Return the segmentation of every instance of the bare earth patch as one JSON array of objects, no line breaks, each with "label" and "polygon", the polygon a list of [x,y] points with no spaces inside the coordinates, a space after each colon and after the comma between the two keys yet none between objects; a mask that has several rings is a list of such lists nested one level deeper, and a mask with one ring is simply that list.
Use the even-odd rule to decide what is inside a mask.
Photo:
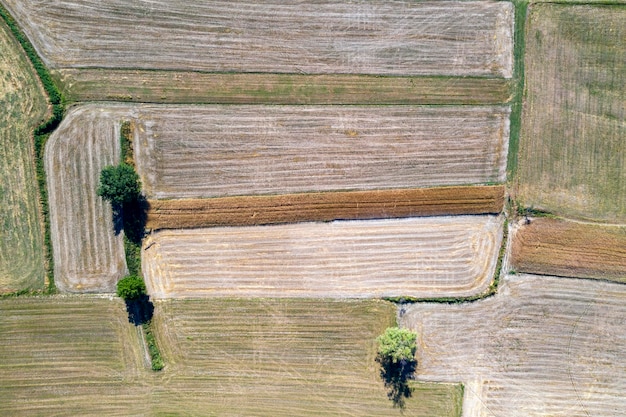
[{"label": "bare earth patch", "polygon": [[620,282],[626,282],[626,227],[617,227],[578,223],[569,221],[538,218],[532,220],[530,224],[522,224],[514,234],[511,255],[511,265],[518,271],[538,274],[585,278],[593,278],[614,280]]},{"label": "bare earth patch", "polygon": [[473,295],[485,291],[492,279],[502,238],[502,217],[483,216],[434,217],[388,220],[351,221],[325,223],[305,223],[269,226],[229,227],[183,230],[164,230],[154,233],[145,241],[142,259],[144,275],[150,296],[157,298],[224,297],[302,297],[357,298],[392,296],[436,297]]},{"label": "bare earth patch", "polygon": [[150,200],[146,227],[153,230],[160,229],[193,228],[223,226],[245,226],[313,221],[356,220],[443,215],[478,214],[494,214],[502,212],[504,201],[504,186],[467,186],[463,187],[444,187],[412,189],[314,193],[261,196],[230,197],[202,199]]},{"label": "bare earth patch", "polygon": [[419,338],[417,378],[426,381],[464,382],[465,386],[463,417],[483,417],[492,416],[525,417],[561,416],[576,417],[603,416],[621,416],[626,414],[626,360],[623,353],[626,349],[624,330],[626,323],[626,286],[608,282],[522,275],[508,276],[496,296],[480,301],[461,305],[417,304],[407,307],[401,319],[401,324],[417,331]]},{"label": "bare earth patch", "polygon": [[426,74],[512,77],[512,57],[513,6],[508,2],[482,1],[408,2],[393,0],[377,0],[357,3],[316,0],[306,2],[269,0],[257,1],[198,2],[157,0],[149,2],[131,3],[125,0],[48,0],[43,8],[39,0],[5,0],[5,5],[17,19],[48,64],[53,67],[92,67],[199,70],[215,72],[330,73],[348,73],[406,75]]},{"label": "bare earth patch", "polygon": [[55,283],[60,290],[74,292],[113,292],[117,281],[127,273],[123,244],[123,234],[115,232],[111,207],[96,194],[101,169],[108,165],[116,165],[120,159],[120,126],[122,117],[127,113],[127,109],[106,109],[93,106],[72,109],[59,127],[49,139],[46,147],[45,160],[49,194],[51,230],[54,259]]}]

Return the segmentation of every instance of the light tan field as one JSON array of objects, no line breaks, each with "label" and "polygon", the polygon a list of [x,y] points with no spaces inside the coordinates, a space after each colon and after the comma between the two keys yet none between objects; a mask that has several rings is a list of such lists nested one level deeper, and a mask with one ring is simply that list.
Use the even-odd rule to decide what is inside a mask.
[{"label": "light tan field", "polygon": [[459,305],[415,304],[406,308],[400,323],[417,331],[419,338],[417,380],[459,382],[465,383],[463,417],[546,417],[626,416],[626,358],[623,354],[626,350],[626,286],[609,282],[523,275],[507,276],[497,295],[481,301]]},{"label": "light tan field", "polygon": [[34,162],[33,129],[43,118],[47,109],[45,95],[25,55],[11,34],[4,21],[0,21],[0,293],[9,292],[25,289],[39,289],[43,287],[45,274],[42,224],[39,211],[39,199]]},{"label": "light tan field", "polygon": [[593,278],[614,280],[619,282],[626,283],[626,227],[603,226],[594,224],[584,224],[568,221],[543,218],[532,219],[530,224],[521,224],[513,236],[511,259],[512,266],[516,271],[538,274],[585,278]]},{"label": "light tan field", "polygon": [[62,86],[65,97],[77,101],[128,101],[158,103],[255,104],[480,104],[496,104],[508,102],[511,95],[511,81],[503,78],[422,76],[417,77],[395,76],[386,77],[365,75],[335,74],[307,75],[303,74],[213,73],[176,71],[106,69],[63,69],[53,72]]},{"label": "light tan field", "polygon": [[[364,106],[137,106],[138,121],[135,142],[135,159],[148,198],[191,198],[261,194],[279,194],[315,191],[359,190],[406,188],[498,182],[505,181],[509,128],[509,108],[502,106],[470,107]],[[74,123],[86,123],[75,118]]]},{"label": "light tan field", "polygon": [[180,413],[182,409],[188,415],[251,416],[291,417],[296,416],[397,416],[460,417],[461,388],[457,385],[417,384],[412,398],[408,399],[404,410],[394,408],[378,375],[378,366],[375,362],[375,338],[395,321],[395,306],[379,301],[356,301],[340,302],[325,300],[212,299],[208,300],[171,300],[157,303],[157,314],[154,321],[168,367],[164,371],[165,390],[153,396],[162,413]]},{"label": "light tan field", "polygon": [[193,228],[223,226],[244,226],[319,221],[395,218],[442,215],[493,214],[502,212],[504,203],[504,186],[464,186],[390,190],[314,193],[260,196],[229,197],[202,199],[150,200],[146,227],[153,230],[160,229]]},{"label": "light tan field", "polygon": [[122,233],[116,235],[113,224],[111,205],[103,201],[96,193],[101,169],[108,165],[118,164],[120,157],[120,123],[127,109],[101,109],[95,107],[73,108],[60,126],[48,140],[45,157],[50,207],[51,233],[53,246],[55,283],[60,290],[74,292],[114,292],[117,280],[127,274]]},{"label": "light tan field", "polygon": [[261,1],[197,2],[161,0],[132,4],[124,0],[48,0],[43,8],[39,0],[5,0],[5,5],[17,19],[48,64],[54,68],[89,67],[200,70],[214,72],[326,73],[345,73],[407,75],[472,75],[510,77],[512,70],[512,43],[513,9],[511,3],[488,1],[436,1],[411,3],[395,0],[377,0],[357,3],[316,0],[307,2],[267,0]]},{"label": "light tan field", "polygon": [[515,192],[521,204],[566,216],[626,224],[626,102],[624,94],[626,90],[626,8],[622,6],[609,6],[536,4],[531,6],[528,21],[525,69],[527,94],[524,106],[520,146],[519,175]]},{"label": "light tan field", "polygon": [[157,298],[226,297],[279,297],[358,298],[393,296],[434,297],[468,296],[481,293],[488,287],[493,277],[502,238],[502,217],[486,216],[433,217],[402,219],[289,224],[285,225],[175,230],[165,230],[154,233],[145,241],[142,259],[143,271],[150,296]]},{"label": "light tan field", "polygon": [[80,297],[0,299],[0,399],[0,416],[117,416],[146,415],[146,405],[142,399],[146,392],[144,385],[138,383],[139,372],[144,368],[139,350],[138,334],[128,320],[123,301],[118,299],[114,300]]}]

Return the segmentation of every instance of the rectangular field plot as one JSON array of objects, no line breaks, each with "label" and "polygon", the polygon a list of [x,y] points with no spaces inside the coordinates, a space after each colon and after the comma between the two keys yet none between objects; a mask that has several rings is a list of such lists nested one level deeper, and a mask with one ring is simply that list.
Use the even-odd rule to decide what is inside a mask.
[{"label": "rectangular field plot", "polygon": [[512,266],[518,271],[537,274],[585,278],[608,279],[626,283],[626,227],[603,226],[541,218],[532,220],[530,224],[519,226],[518,230],[514,233],[511,256]]},{"label": "rectangular field plot", "polygon": [[123,301],[119,300],[62,297],[58,298],[25,298],[0,300],[0,415],[7,416],[78,416],[112,416],[147,415],[143,399],[146,393],[145,386],[139,383],[138,373],[143,366],[137,333],[129,322]]},{"label": "rectangular field plot", "polygon": [[29,289],[39,289],[43,287],[45,274],[44,263],[43,234],[38,202],[39,198],[34,162],[34,149],[32,135],[32,130],[44,116],[46,111],[46,102],[44,93],[28,61],[19,44],[13,38],[4,21],[0,21],[0,293]]},{"label": "rectangular field plot", "polygon": [[461,382],[465,384],[463,416],[533,417],[558,416],[578,417],[626,415],[626,356],[626,285],[608,282],[522,275],[509,276],[504,279],[496,296],[476,302],[459,305],[447,305],[422,303],[409,306],[400,320],[402,325],[416,330],[419,336],[417,380]]},{"label": "rectangular field plot", "polygon": [[351,73],[405,75],[430,74],[510,77],[512,70],[512,42],[513,8],[510,2],[484,1],[444,1],[410,2],[395,0],[344,2],[318,0],[306,2],[269,0],[259,1],[218,1],[198,2],[157,0],[132,4],[124,0],[49,0],[44,8],[38,0],[6,0],[5,5],[13,13],[46,60],[52,67],[91,67],[200,70],[214,72],[327,73]]},{"label": "rectangular field plot", "polygon": [[127,274],[123,244],[123,233],[116,233],[113,222],[111,206],[96,195],[101,169],[108,165],[118,164],[120,157],[120,121],[129,110],[124,108],[110,109],[100,109],[96,107],[73,109],[50,138],[46,146],[45,160],[50,208],[51,231],[54,260],[55,283],[60,290],[74,292],[114,292],[117,280]]},{"label": "rectangular field plot", "polygon": [[530,7],[525,66],[527,97],[523,113],[520,147],[518,198],[523,205],[536,208],[566,216],[620,223],[626,223],[626,111],[624,91],[626,91],[626,9],[623,5],[609,6],[537,4]]},{"label": "rectangular field plot", "polygon": [[259,194],[276,194],[321,191],[405,188],[495,182],[504,182],[509,133],[509,107],[499,106],[477,107],[357,106],[242,106],[148,106],[136,107],[138,117],[135,144],[135,155],[145,191],[150,198],[191,198]]},{"label": "rectangular field plot", "polygon": [[480,216],[439,217],[386,220],[351,221],[327,223],[304,223],[283,225],[158,231],[144,242],[143,270],[150,295],[157,298],[222,297],[327,297],[334,298],[398,296],[431,297],[468,296],[484,291],[492,279],[502,238],[502,218],[486,215]]},{"label": "rectangular field plot", "polygon": [[394,407],[388,398],[375,361],[375,338],[395,322],[395,305],[379,301],[355,301],[345,302],[310,300],[231,299],[171,300],[157,303],[154,322],[158,339],[169,367],[164,370],[167,390],[153,394],[155,403],[163,414],[184,411],[189,415],[205,415],[209,412],[222,416],[270,416],[274,417],[311,416],[399,416],[460,417],[461,388],[457,385],[419,384],[403,410]]}]

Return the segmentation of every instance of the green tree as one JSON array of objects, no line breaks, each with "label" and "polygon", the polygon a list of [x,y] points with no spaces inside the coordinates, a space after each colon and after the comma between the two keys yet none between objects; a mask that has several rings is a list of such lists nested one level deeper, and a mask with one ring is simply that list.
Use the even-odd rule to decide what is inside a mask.
[{"label": "green tree", "polygon": [[409,398],[412,394],[413,389],[409,384],[408,380],[413,377],[417,364],[415,357],[417,347],[416,342],[417,338],[417,334],[409,330],[396,327],[386,328],[384,333],[377,338],[378,346],[376,361],[381,365],[380,375],[388,389],[388,398],[393,401],[394,406],[403,408],[405,404],[405,398]]},{"label": "green tree", "polygon": [[133,300],[137,300],[146,294],[146,288],[144,282],[142,278],[134,275],[131,275],[124,278],[117,283],[117,296],[127,301]]},{"label": "green tree", "polygon": [[107,200],[116,208],[122,207],[123,205],[139,200],[141,189],[141,185],[139,177],[132,166],[122,163],[116,166],[107,166],[101,171],[100,182],[97,192],[98,195]]}]

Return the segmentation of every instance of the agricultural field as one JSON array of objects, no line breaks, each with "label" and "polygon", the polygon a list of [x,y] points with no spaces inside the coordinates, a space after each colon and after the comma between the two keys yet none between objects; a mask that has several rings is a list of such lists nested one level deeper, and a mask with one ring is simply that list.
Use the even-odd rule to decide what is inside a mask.
[{"label": "agricultural field", "polygon": [[531,219],[530,224],[520,224],[513,236],[513,241],[511,251],[511,264],[516,271],[538,274],[570,277],[606,279],[626,283],[626,225],[620,227],[578,223],[570,221],[541,218]]},{"label": "agricultural field", "polygon": [[407,2],[396,0],[376,0],[356,3],[316,0],[307,2],[266,0],[262,1],[198,2],[160,0],[131,4],[124,0],[49,0],[43,7],[39,0],[5,0],[4,4],[19,22],[48,65],[55,68],[90,67],[195,70],[215,72],[314,73],[345,73],[389,75],[450,75],[512,77],[512,59],[513,6],[508,2],[486,1],[445,1]]},{"label": "agricultural field", "polygon": [[443,215],[480,214],[497,214],[503,211],[505,191],[504,186],[470,186],[340,192],[290,194],[263,196],[229,197],[202,199],[150,200],[146,227],[151,230],[224,226],[244,226],[319,221],[372,219]]},{"label": "agricultural field", "polygon": [[145,406],[141,400],[146,391],[144,386],[137,383],[143,366],[138,334],[130,323],[122,301],[102,298],[68,297],[0,299],[0,384],[0,414],[15,416],[49,416],[53,415],[114,416],[145,415]]},{"label": "agricultural field", "polygon": [[39,210],[39,195],[37,187],[34,159],[33,128],[45,117],[47,106],[45,95],[24,53],[4,23],[0,20],[0,271],[0,293],[9,292],[26,289],[41,289],[44,285],[45,273],[42,222]]},{"label": "agricultural field", "polygon": [[378,375],[378,366],[375,362],[375,337],[395,321],[395,308],[392,304],[373,300],[363,301],[240,299],[213,299],[209,300],[170,300],[156,303],[155,325],[159,343],[163,346],[166,362],[172,364],[165,369],[166,390],[153,397],[164,413],[206,414],[207,410],[219,416],[253,415],[258,416],[391,416],[395,415],[460,417],[461,388],[454,384],[417,384],[412,397],[408,399],[404,410],[394,408]]},{"label": "agricultural field", "polygon": [[465,383],[463,417],[495,416],[522,417],[563,416],[574,417],[603,416],[621,416],[626,414],[626,360],[623,353],[626,349],[626,287],[620,284],[598,281],[524,275],[508,275],[496,296],[476,302],[458,305],[416,304],[406,308],[400,318],[401,324],[417,331],[420,337],[417,359],[418,380],[460,382]]},{"label": "agricultural field", "polygon": [[536,4],[530,7],[527,31],[526,60],[526,81],[527,95],[523,113],[519,168],[515,196],[523,206],[532,207],[570,217],[617,223],[626,223],[626,135],[624,95],[626,88],[626,8],[619,6]]},{"label": "agricultural field", "polygon": [[[178,106],[146,106],[138,107],[135,140],[135,157],[146,195],[152,199],[213,197],[259,194],[278,194],[314,191],[360,190],[406,188],[498,182],[505,181],[508,143],[509,109],[504,106],[423,107],[415,106]],[[74,117],[71,123],[82,124],[86,121]],[[89,107],[96,113],[100,105]]]},{"label": "agricultural field", "polygon": [[62,69],[53,72],[67,98],[76,101],[129,101],[154,103],[261,104],[472,104],[499,104],[509,101],[511,94],[511,81],[503,78],[422,76],[418,77],[396,76],[383,77],[358,74],[321,74],[313,75],[299,74],[213,73],[178,71],[105,69]]},{"label": "agricultural field", "polygon": [[[127,111],[113,110],[92,111],[88,108],[74,108],[48,141],[45,154],[45,164],[49,194],[51,230],[54,259],[55,282],[59,290],[73,292],[114,292],[117,280],[123,277],[127,271],[123,243],[123,233],[114,226],[111,206],[96,195],[101,169],[108,165],[118,164],[120,157],[120,121]],[[79,118],[83,123],[72,123]]]},{"label": "agricultural field", "polygon": [[303,223],[269,226],[235,227],[220,227],[201,229],[162,230],[145,239],[142,254],[143,273],[149,293],[156,298],[235,297],[271,297],[362,298],[404,296],[423,297],[446,297],[475,295],[485,291],[493,278],[502,239],[503,218],[496,216],[483,215],[316,223]]}]

